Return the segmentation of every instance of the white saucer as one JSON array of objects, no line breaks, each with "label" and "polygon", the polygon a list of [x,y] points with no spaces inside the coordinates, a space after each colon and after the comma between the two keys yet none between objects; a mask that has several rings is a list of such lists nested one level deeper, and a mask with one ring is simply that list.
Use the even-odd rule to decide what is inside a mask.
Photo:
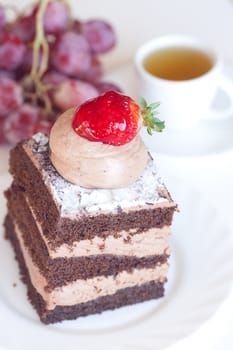
[{"label": "white saucer", "polygon": [[[224,151],[233,148],[233,114],[230,118],[226,118],[222,120],[215,120],[202,122],[191,129],[179,131],[170,130],[167,128],[160,134],[156,134],[152,137],[148,135],[146,131],[142,130],[141,135],[147,145],[153,152],[179,156],[199,156],[212,154]],[[123,89],[124,93],[128,94],[138,100],[137,85],[136,74],[132,63],[126,63],[107,74],[106,79],[110,80],[118,84]],[[227,98],[222,91],[219,91],[214,102],[215,108],[224,108],[228,103]],[[224,69],[223,74],[233,79],[233,65],[227,64]]]}]

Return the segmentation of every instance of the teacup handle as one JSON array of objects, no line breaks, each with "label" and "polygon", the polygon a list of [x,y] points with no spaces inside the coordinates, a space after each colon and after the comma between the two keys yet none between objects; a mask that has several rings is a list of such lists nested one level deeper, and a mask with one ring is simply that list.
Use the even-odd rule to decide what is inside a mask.
[{"label": "teacup handle", "polygon": [[211,112],[208,119],[214,119],[227,118],[231,116],[233,116],[233,83],[232,79],[227,78],[227,77],[222,75],[220,78],[219,87],[225,94],[229,97],[230,103],[229,107],[227,107],[218,111],[216,110],[211,109]]}]

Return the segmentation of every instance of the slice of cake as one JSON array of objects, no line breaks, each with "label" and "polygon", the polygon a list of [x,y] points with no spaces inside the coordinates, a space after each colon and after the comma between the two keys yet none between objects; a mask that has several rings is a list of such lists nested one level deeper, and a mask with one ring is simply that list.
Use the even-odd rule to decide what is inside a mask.
[{"label": "slice of cake", "polygon": [[31,139],[18,144],[10,153],[10,171],[13,177],[12,185],[6,192],[8,211],[5,221],[6,235],[13,245],[23,280],[26,284],[30,301],[37,311],[42,322],[49,323],[70,319],[124,306],[163,296],[168,268],[170,227],[176,206],[159,176],[154,162],[138,135],[125,144],[117,146],[98,141],[94,142],[76,133],[72,125],[78,111],[71,109],[58,119],[51,132],[50,139],[42,134],[36,134]]}]

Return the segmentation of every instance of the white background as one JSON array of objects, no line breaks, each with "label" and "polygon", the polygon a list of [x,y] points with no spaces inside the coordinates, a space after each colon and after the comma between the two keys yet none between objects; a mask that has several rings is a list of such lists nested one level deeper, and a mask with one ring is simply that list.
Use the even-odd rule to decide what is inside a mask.
[{"label": "white background", "polygon": [[[73,0],[71,2],[77,18],[84,19],[99,17],[109,20],[116,30],[118,38],[118,45],[112,52],[103,58],[106,68],[108,72],[128,62],[133,62],[133,57],[138,46],[148,39],[165,34],[172,34],[177,33],[193,35],[204,40],[221,53],[228,63],[233,65],[233,0],[120,0],[115,1],[105,0]],[[233,193],[233,150],[230,146],[226,151],[199,157],[187,157],[157,154],[161,170],[164,174],[168,173],[189,182],[195,187],[206,192],[212,205],[217,207],[224,220],[231,225],[233,235],[233,207],[232,203]],[[210,321],[201,327],[199,331],[173,348],[179,350],[184,349],[215,350],[220,349],[233,350],[233,291],[222,307]],[[7,150],[2,147],[0,151],[0,175],[7,172]],[[29,1],[11,1],[7,0],[0,3],[15,4],[21,6]]]}]

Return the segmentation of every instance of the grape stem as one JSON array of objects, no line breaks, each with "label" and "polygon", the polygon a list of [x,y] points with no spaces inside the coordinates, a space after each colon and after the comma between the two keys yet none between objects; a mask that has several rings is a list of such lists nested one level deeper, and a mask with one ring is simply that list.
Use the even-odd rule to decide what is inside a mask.
[{"label": "grape stem", "polygon": [[[52,104],[49,97],[47,92],[49,88],[41,82],[41,79],[48,67],[49,55],[49,45],[46,37],[44,31],[44,22],[43,20],[45,12],[49,2],[52,0],[40,0],[38,6],[36,17],[36,27],[35,38],[32,44],[32,65],[31,70],[29,74],[24,81],[24,83],[27,87],[33,85],[35,92],[36,97],[40,99],[44,104],[45,114],[47,115],[53,113]],[[69,2],[66,0],[59,0],[62,2]],[[41,62],[39,61],[41,58]]]},{"label": "grape stem", "polygon": [[[29,78],[34,84],[36,94],[42,99],[45,105],[45,113],[52,113],[52,107],[50,99],[48,97],[47,92],[45,88],[41,82],[41,78],[47,69],[49,56],[49,46],[44,34],[43,21],[44,14],[48,4],[50,0],[41,0],[38,6],[38,10],[36,16],[36,32],[35,39],[33,43],[32,62],[32,66]],[[41,51],[41,62],[39,62],[40,56]]]},{"label": "grape stem", "polygon": [[[40,79],[46,70],[48,65],[49,51],[49,46],[44,34],[43,23],[43,19],[45,11],[49,2],[49,0],[41,0],[39,6],[38,11],[36,17],[36,38],[34,42],[33,43],[33,57],[31,75],[33,77],[37,75]],[[39,57],[40,49],[42,49],[42,60],[40,65],[39,63]]]}]

